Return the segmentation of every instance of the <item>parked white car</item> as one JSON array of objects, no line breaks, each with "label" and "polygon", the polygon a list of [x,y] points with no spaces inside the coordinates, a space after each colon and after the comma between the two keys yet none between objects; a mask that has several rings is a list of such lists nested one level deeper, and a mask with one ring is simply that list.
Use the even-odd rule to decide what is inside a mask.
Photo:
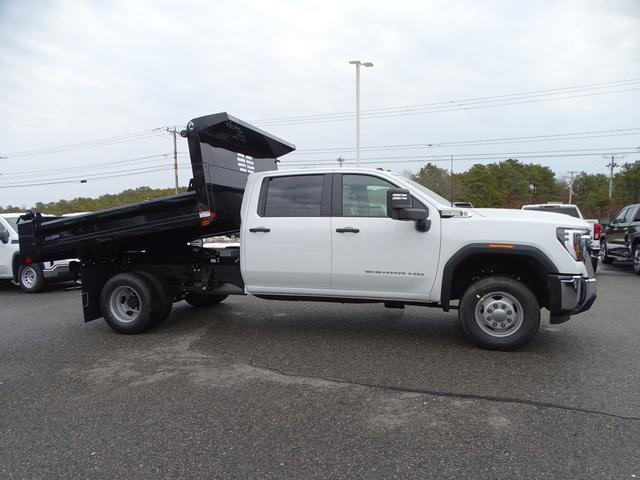
[{"label": "parked white car", "polygon": [[17,283],[23,291],[33,293],[41,291],[48,282],[71,280],[74,276],[70,268],[71,260],[58,260],[39,263],[21,264],[19,254],[19,245],[17,223],[21,213],[1,213],[0,218],[0,280],[11,280]]}]

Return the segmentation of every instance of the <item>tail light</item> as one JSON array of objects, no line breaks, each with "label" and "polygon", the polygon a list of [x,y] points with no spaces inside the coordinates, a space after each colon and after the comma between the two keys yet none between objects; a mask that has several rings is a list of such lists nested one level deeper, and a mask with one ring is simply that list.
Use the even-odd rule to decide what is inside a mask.
[{"label": "tail light", "polygon": [[597,223],[595,223],[594,226],[594,240],[599,240],[600,238],[602,228],[601,224]]}]

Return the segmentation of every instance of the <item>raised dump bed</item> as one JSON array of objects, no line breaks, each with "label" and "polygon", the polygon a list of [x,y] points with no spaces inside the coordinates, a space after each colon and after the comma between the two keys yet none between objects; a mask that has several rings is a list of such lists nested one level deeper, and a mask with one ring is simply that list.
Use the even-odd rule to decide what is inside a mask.
[{"label": "raised dump bed", "polygon": [[240,207],[248,173],[277,169],[277,158],[296,149],[292,145],[225,113],[219,113],[193,119],[181,133],[188,141],[193,176],[188,192],[172,196],[104,210],[80,216],[52,219],[44,218],[38,213],[28,212],[19,222],[20,247],[22,259],[27,262],[38,262],[69,258],[92,259],[132,251],[178,248],[196,238],[237,232],[240,227]]}]

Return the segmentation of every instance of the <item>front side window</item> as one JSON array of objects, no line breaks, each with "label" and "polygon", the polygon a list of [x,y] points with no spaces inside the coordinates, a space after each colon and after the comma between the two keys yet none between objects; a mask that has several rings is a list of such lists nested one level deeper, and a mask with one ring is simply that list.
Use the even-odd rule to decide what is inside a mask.
[{"label": "front side window", "polygon": [[631,207],[628,209],[624,219],[623,223],[628,223],[632,222],[633,216],[635,209]]},{"label": "front side window", "polygon": [[621,210],[615,218],[613,223],[615,224],[622,223],[625,217],[626,211],[627,213],[628,208],[625,208]]},{"label": "front side window", "polygon": [[300,175],[294,176],[271,177],[264,183],[262,188],[266,188],[266,197],[264,205],[263,216],[270,217],[311,217],[320,216],[323,184],[323,175]]},{"label": "front side window", "polygon": [[384,180],[373,176],[352,174],[344,174],[342,177],[342,216],[349,216],[374,217],[387,217],[387,190],[397,187]]}]

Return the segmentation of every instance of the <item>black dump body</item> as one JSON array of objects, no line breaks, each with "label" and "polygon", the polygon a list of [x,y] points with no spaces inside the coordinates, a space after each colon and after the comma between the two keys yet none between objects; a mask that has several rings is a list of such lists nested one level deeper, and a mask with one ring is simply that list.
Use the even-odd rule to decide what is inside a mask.
[{"label": "black dump body", "polygon": [[240,207],[248,173],[278,169],[275,159],[294,150],[294,146],[225,113],[219,113],[193,119],[181,134],[188,140],[193,176],[189,191],[182,194],[104,210],[81,216],[60,218],[52,220],[43,218],[39,213],[29,212],[19,220],[20,249],[23,260],[38,262],[69,258],[97,258],[131,251],[162,249],[181,246],[196,238],[238,232],[240,227]]}]

